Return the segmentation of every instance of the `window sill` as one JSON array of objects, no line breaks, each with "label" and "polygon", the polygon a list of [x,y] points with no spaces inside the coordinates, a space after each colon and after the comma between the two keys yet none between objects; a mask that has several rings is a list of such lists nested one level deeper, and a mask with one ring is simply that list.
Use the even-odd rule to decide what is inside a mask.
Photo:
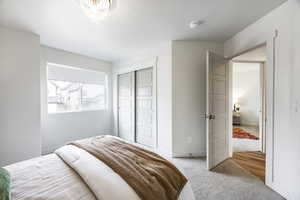
[{"label": "window sill", "polygon": [[46,113],[49,115],[55,115],[64,114],[79,113],[95,112],[105,112],[109,110],[106,108],[104,109],[98,109],[82,110],[66,111],[50,112]]}]

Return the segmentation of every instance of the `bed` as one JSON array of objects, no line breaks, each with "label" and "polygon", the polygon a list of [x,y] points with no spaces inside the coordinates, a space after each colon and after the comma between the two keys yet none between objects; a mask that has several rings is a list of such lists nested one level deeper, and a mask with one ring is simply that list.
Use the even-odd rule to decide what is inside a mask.
[{"label": "bed", "polygon": [[[11,199],[14,200],[84,200],[109,200],[120,199],[137,200],[141,199],[129,185],[116,173],[103,162],[95,158],[96,157],[81,149],[71,145],[67,145],[55,151],[55,153],[14,164],[4,168],[10,173],[11,179]],[[194,196],[189,181],[187,181],[180,193],[178,200],[194,200]],[[183,174],[184,174],[183,170],[179,169]]]}]

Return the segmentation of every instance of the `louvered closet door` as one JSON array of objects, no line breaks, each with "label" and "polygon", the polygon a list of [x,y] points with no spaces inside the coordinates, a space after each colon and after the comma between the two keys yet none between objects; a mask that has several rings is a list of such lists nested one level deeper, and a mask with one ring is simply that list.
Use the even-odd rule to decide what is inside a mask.
[{"label": "louvered closet door", "polygon": [[118,117],[118,125],[119,137],[120,137],[126,140],[133,142],[135,141],[135,137],[134,132],[135,134],[134,117],[134,72],[123,74],[122,74],[118,76],[118,110],[119,108]]},{"label": "louvered closet door", "polygon": [[154,114],[153,109],[154,111],[153,105],[154,101],[153,100],[153,70],[152,68],[149,68],[137,71],[136,72],[136,142],[147,146],[152,147],[154,146],[154,135],[153,124]]}]

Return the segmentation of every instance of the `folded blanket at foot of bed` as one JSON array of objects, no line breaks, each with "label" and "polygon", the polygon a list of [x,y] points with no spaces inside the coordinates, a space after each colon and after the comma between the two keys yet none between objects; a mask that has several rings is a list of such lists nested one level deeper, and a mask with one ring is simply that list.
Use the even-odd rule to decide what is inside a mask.
[{"label": "folded blanket at foot of bed", "polygon": [[2,168],[0,168],[0,200],[10,200],[10,176],[7,170],[6,170]]},{"label": "folded blanket at foot of bed", "polygon": [[[97,137],[72,142],[55,152],[83,178],[98,198],[103,199],[118,199],[118,194],[127,199],[132,199],[151,200],[155,199],[164,200],[177,200],[183,188],[188,181],[175,166],[165,159],[155,153],[136,146],[111,136],[99,136]],[[112,174],[114,173],[118,174],[118,177]],[[119,185],[118,189],[113,186]],[[105,165],[99,164],[104,163]],[[122,191],[124,192],[122,196]]]}]

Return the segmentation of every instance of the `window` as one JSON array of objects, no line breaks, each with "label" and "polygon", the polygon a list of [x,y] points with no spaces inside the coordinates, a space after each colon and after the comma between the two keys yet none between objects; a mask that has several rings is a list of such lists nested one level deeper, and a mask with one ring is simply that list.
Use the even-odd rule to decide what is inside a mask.
[{"label": "window", "polygon": [[47,83],[48,95],[48,113],[71,112],[75,111],[98,110],[102,110],[107,108],[107,87],[106,74],[102,72],[85,70],[80,69],[76,68],[64,67],[52,64],[48,64],[48,79]]}]

